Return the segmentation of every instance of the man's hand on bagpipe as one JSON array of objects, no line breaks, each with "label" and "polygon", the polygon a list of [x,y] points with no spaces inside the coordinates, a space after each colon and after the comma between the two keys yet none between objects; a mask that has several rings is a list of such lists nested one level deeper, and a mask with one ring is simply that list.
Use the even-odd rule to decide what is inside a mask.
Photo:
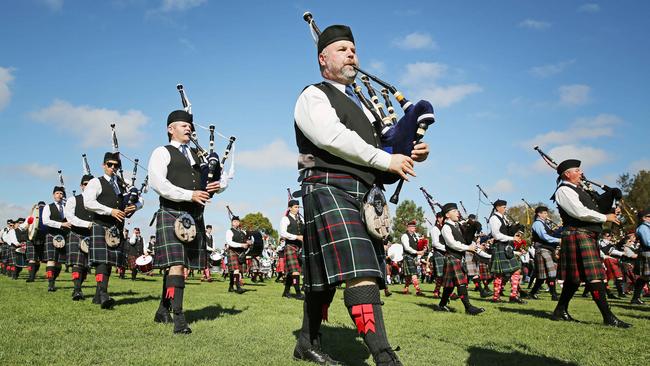
[{"label": "man's hand on bagpipe", "polygon": [[209,193],[205,191],[197,190],[192,192],[192,201],[200,204],[204,206],[209,200],[210,198],[210,193]]},{"label": "man's hand on bagpipe", "polygon": [[211,181],[213,182],[209,182],[206,186],[206,191],[211,195],[218,191],[221,187],[220,182],[218,181]]},{"label": "man's hand on bagpipe", "polygon": [[423,142],[417,143],[414,140],[414,147],[412,152],[411,153],[411,157],[414,161],[418,162],[422,162],[427,159],[430,151],[429,148],[428,144]]},{"label": "man's hand on bagpipe", "polygon": [[408,175],[414,176],[415,178],[416,174],[413,168],[414,163],[413,159],[407,156],[398,154],[392,154],[388,172],[396,174],[400,176],[404,180],[408,181]]}]

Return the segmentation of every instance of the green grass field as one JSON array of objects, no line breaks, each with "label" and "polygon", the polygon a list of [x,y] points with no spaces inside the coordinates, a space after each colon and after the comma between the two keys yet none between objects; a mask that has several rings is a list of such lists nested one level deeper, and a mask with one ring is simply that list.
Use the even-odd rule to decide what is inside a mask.
[{"label": "green grass field", "polygon": [[[153,323],[153,316],[159,302],[161,277],[142,277],[136,282],[111,277],[110,290],[117,303],[114,310],[105,311],[90,302],[94,291],[94,279],[85,284],[84,291],[88,299],[82,302],[72,302],[71,297],[72,285],[70,274],[63,272],[58,282],[59,292],[46,292],[47,282],[40,276],[35,283],[25,283],[24,273],[18,281],[0,276],[0,365],[7,365],[266,365],[309,365],[292,360],[292,352],[301,322],[301,301],[281,298],[282,285],[268,281],[263,284],[248,283],[245,288],[249,291],[241,295],[227,293],[227,282],[201,283],[198,279],[190,279],[185,291],[185,311],[194,334],[187,336],[173,336],[171,326]],[[571,304],[571,314],[584,323],[552,322],[548,317],[554,306],[547,294],[542,294],[542,300],[530,301],[527,305],[493,304],[480,299],[477,292],[470,292],[473,303],[486,308],[487,312],[475,317],[466,316],[459,301],[451,302],[457,313],[443,314],[434,312],[431,305],[439,301],[431,298],[432,285],[424,285],[428,298],[398,294],[399,286],[395,285],[393,297],[385,298],[384,312],[391,343],[402,348],[398,355],[406,365],[647,365],[650,361],[647,339],[650,329],[650,306],[641,307],[628,305],[629,299],[610,301],[616,315],[635,326],[626,331],[602,326],[600,315],[593,301],[578,296]],[[373,365],[372,360],[352,325],[342,301],[342,291],[338,291],[329,315],[330,321],[322,328],[325,351],[350,365]]]}]

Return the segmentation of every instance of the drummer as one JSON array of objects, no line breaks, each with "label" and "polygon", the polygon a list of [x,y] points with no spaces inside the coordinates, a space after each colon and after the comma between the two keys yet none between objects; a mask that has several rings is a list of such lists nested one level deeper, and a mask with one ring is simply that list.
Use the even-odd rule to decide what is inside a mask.
[{"label": "drummer", "polygon": [[203,271],[203,275],[201,281],[213,282],[210,270],[212,259],[214,254],[218,254],[216,250],[216,246],[214,244],[214,239],[212,233],[212,229],[213,231],[212,225],[206,225],[206,231],[205,235],[206,241],[206,247],[208,258],[206,262],[206,266]]},{"label": "drummer", "polygon": [[64,199],[66,195],[64,187],[60,186],[55,186],[53,190],[53,197],[54,201],[48,205],[44,206],[42,213],[42,222],[47,227],[46,242],[45,240],[47,262],[46,273],[48,281],[48,292],[52,292],[56,291],[55,282],[59,275],[61,270],[61,263],[67,262],[67,249],[65,246],[61,247],[55,247],[55,239],[57,239],[57,243],[68,241],[68,234],[72,225],[71,223],[65,220],[64,211],[65,200]]},{"label": "drummer", "polygon": [[136,259],[144,254],[144,241],[142,237],[140,228],[135,227],[133,233],[129,238],[128,245],[126,245],[126,250],[128,266],[131,271],[131,280],[135,282],[137,275],[138,271],[138,267],[136,263]]}]

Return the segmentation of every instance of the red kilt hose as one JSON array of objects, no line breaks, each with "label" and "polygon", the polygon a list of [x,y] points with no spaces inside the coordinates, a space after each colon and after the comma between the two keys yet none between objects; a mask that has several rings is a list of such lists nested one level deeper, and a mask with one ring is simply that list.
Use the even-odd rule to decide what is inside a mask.
[{"label": "red kilt hose", "polygon": [[538,279],[543,280],[550,278],[557,278],[557,265],[554,260],[554,254],[551,250],[544,248],[540,247],[535,250],[535,262],[536,276]]},{"label": "red kilt hose", "polygon": [[69,235],[67,234],[62,236],[65,238],[65,246],[62,248],[54,248],[53,241],[54,235],[50,234],[46,234],[45,242],[46,254],[46,261],[54,261],[60,263],[65,263],[67,260],[67,249],[69,241]]},{"label": "red kilt hose", "polygon": [[87,267],[89,266],[88,255],[87,253],[83,253],[80,249],[80,243],[83,238],[82,236],[74,232],[69,233],[68,252],[67,264],[72,266]]},{"label": "red kilt hose", "polygon": [[155,213],[156,225],[156,242],[154,262],[154,268],[167,268],[172,266],[181,265],[189,269],[195,269],[200,270],[205,268],[207,264],[207,251],[205,243],[205,227],[203,219],[202,207],[200,212],[188,212],[195,220],[197,234],[195,238],[191,243],[182,243],[175,234],[174,224],[177,217],[181,216],[186,211],[180,211],[167,208],[161,208]]},{"label": "red kilt hose", "polygon": [[604,280],[606,276],[605,270],[600,256],[600,252],[596,241],[598,234],[586,230],[566,229],[562,234],[558,278],[572,283],[589,282],[597,280]]},{"label": "red kilt hose", "polygon": [[231,272],[238,271],[242,272],[243,271],[243,267],[239,262],[239,254],[243,253],[244,249],[243,248],[238,250],[234,249],[227,249],[228,259],[227,263],[228,267],[228,271]]},{"label": "red kilt hose", "polygon": [[305,177],[302,182],[303,204],[305,215],[305,240],[303,244],[303,267],[305,291],[324,291],[348,280],[364,277],[375,277],[380,288],[385,288],[385,254],[382,242],[371,239],[361,218],[361,201],[369,189],[364,183],[345,173],[329,172],[313,169],[303,172]]},{"label": "red kilt hose", "polygon": [[620,264],[618,259],[609,257],[603,260],[605,266],[607,279],[608,281],[623,277],[623,275]]},{"label": "red kilt hose", "polygon": [[90,266],[96,266],[99,264],[105,264],[113,266],[118,266],[120,267],[124,265],[124,256],[122,252],[123,241],[116,247],[110,248],[106,243],[105,234],[106,228],[103,226],[96,223],[92,224],[88,257]]},{"label": "red kilt hose", "polygon": [[640,276],[646,277],[646,278],[650,277],[650,251],[644,251],[639,253],[634,266],[634,274]]},{"label": "red kilt hose", "polygon": [[463,260],[456,257],[448,253],[445,257],[445,263],[442,287],[452,287],[468,283],[468,278],[467,274],[463,268],[462,262]]},{"label": "red kilt hose", "polygon": [[403,258],[402,265],[402,267],[403,275],[408,276],[418,275],[417,269],[416,262],[416,258],[413,256],[409,254],[405,254]]},{"label": "red kilt hose", "polygon": [[301,267],[299,255],[300,248],[293,245],[287,244],[285,247],[284,261],[285,260],[286,273],[301,272]]}]

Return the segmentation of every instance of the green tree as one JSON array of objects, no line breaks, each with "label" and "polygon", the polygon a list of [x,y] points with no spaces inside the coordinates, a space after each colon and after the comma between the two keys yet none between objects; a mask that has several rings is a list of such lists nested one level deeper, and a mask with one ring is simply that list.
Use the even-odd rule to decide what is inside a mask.
[{"label": "green tree", "polygon": [[617,181],[623,193],[624,204],[621,206],[623,216],[626,221],[621,229],[626,230],[634,229],[635,225],[634,224],[638,222],[636,215],[636,211],[650,207],[650,171],[642,170],[632,176],[628,173],[620,175]]},{"label": "green tree", "polygon": [[261,213],[257,212],[255,213],[250,213],[243,217],[241,221],[242,227],[245,229],[256,229],[262,231],[273,237],[277,242],[278,238],[278,233],[273,227],[270,220]]},{"label": "green tree", "polygon": [[513,206],[507,207],[506,213],[509,217],[511,219],[518,222],[524,226],[524,238],[529,241],[531,237],[531,226],[535,219],[535,215],[534,210],[539,206],[544,206],[548,207],[549,211],[549,218],[557,224],[560,225],[560,220],[559,215],[553,208],[549,207],[539,201],[538,203],[533,203],[530,208],[524,204]]},{"label": "green tree", "polygon": [[417,232],[422,235],[426,235],[426,226],[424,225],[425,221],[423,208],[416,205],[414,201],[410,200],[405,200],[397,206],[394,216],[392,228],[393,232],[393,241],[397,241],[402,234],[406,232],[407,223],[412,220],[416,220],[418,224],[417,228]]}]

